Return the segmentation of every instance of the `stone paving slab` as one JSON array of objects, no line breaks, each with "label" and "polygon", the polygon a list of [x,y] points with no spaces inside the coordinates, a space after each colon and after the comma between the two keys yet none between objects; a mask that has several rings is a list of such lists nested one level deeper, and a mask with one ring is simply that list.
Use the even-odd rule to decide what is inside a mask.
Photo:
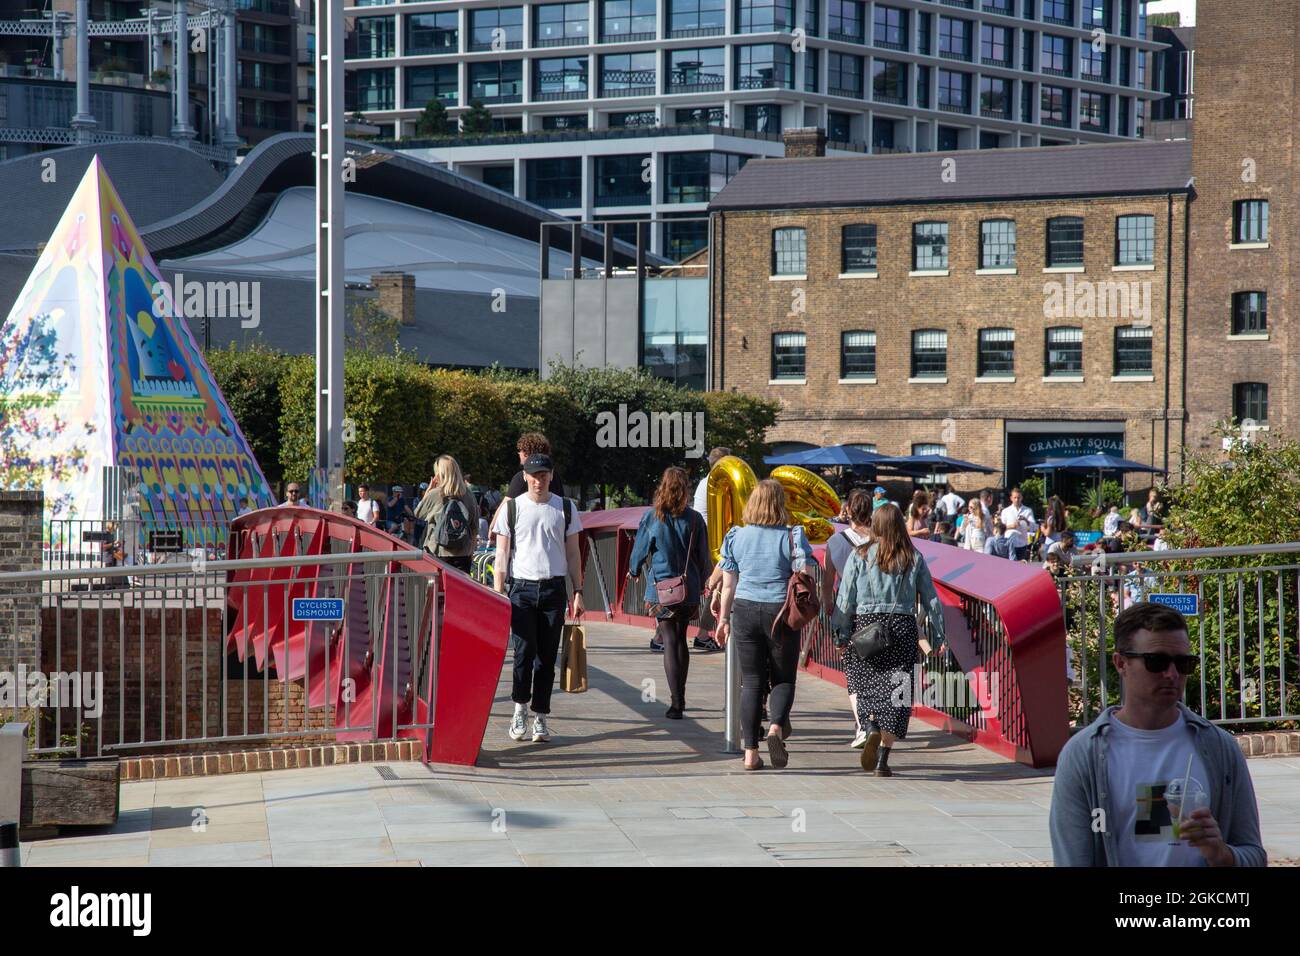
[{"label": "stone paving slab", "polygon": [[[648,651],[649,630],[596,623],[588,626],[590,691],[553,696],[552,742],[535,744],[508,740],[510,668],[506,661],[478,768],[389,763],[394,779],[380,777],[376,764],[349,764],[209,778],[156,779],[122,784],[122,814],[116,827],[24,844],[24,865],[190,866],[264,865],[677,866],[897,866],[1048,865],[1052,861],[1047,826],[1052,773],[1026,768],[913,720],[910,737],[894,748],[892,779],[865,775],[848,745],[853,725],[843,689],[804,674],[797,688],[788,769],[746,773],[739,756],[723,753],[723,654],[692,651],[686,720],[665,719],[663,658]],[[1300,857],[1300,758],[1272,757],[1248,762],[1259,798],[1266,848],[1273,859]]]}]

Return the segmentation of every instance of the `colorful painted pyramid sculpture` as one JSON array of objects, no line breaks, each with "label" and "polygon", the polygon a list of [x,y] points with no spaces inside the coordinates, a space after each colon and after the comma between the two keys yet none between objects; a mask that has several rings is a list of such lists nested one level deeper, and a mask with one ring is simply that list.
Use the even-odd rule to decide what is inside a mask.
[{"label": "colorful painted pyramid sculpture", "polygon": [[[0,341],[18,344],[16,358],[0,367],[0,395],[35,398],[46,427],[29,429],[27,448],[22,434],[9,436],[10,450],[39,462],[57,458],[76,463],[62,475],[44,479],[47,518],[104,518],[104,466],[119,466],[138,483],[140,516],[146,528],[221,527],[240,511],[242,498],[255,508],[274,503],[264,477],[185,321],[177,317],[170,292],[99,159],[95,156],[7,318]],[[35,375],[30,365],[39,360],[49,366]]]}]

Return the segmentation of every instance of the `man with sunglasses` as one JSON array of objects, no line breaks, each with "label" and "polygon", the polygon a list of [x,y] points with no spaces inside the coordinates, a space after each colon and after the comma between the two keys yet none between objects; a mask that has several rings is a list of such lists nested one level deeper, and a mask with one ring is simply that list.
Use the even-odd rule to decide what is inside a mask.
[{"label": "man with sunglasses", "polygon": [[[1123,684],[1123,705],[1108,707],[1092,724],[1075,734],[1062,750],[1057,764],[1050,815],[1050,828],[1055,866],[1266,866],[1267,858],[1260,837],[1258,809],[1246,760],[1234,738],[1182,704],[1187,677],[1199,663],[1191,653],[1185,620],[1180,612],[1159,604],[1137,603],[1120,612],[1114,623],[1115,650],[1112,660]],[[1205,799],[1199,807],[1189,796],[1180,807],[1166,799],[1166,789],[1176,793],[1185,786],[1188,794],[1204,793]]]}]

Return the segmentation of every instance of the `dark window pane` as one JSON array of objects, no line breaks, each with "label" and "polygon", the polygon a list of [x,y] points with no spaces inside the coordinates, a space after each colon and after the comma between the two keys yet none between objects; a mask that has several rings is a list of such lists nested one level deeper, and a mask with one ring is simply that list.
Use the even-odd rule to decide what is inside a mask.
[{"label": "dark window pane", "polygon": [[980,329],[977,368],[977,376],[1009,376],[1014,374],[1014,330],[1005,328]]},{"label": "dark window pane", "polygon": [[842,230],[842,273],[864,272],[874,272],[877,267],[877,228],[875,224],[845,225]]},{"label": "dark window pane", "polygon": [[775,230],[773,234],[773,275],[806,275],[806,230],[801,227],[788,227]]},{"label": "dark window pane", "polygon": [[1118,376],[1139,374],[1148,375],[1152,373],[1152,328],[1128,326],[1115,329],[1115,351],[1114,374]]},{"label": "dark window pane", "polygon": [[1233,334],[1259,334],[1268,332],[1267,319],[1267,296],[1265,292],[1248,291],[1235,293],[1233,297],[1233,307],[1232,330]]},{"label": "dark window pane", "polygon": [[1047,266],[1052,267],[1077,267],[1083,265],[1084,222],[1082,218],[1074,217],[1059,217],[1048,220],[1048,235]]},{"label": "dark window pane", "polygon": [[772,336],[772,379],[800,379],[805,377],[806,367],[805,360],[806,338],[805,333],[777,333]]},{"label": "dark window pane", "polygon": [[876,336],[874,331],[848,331],[841,334],[841,367],[840,378],[845,379],[874,378],[876,373]]}]

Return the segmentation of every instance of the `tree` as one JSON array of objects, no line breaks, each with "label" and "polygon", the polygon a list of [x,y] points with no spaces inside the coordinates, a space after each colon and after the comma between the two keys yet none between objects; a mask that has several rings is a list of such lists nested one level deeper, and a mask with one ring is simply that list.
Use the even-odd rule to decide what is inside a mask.
[{"label": "tree", "polygon": [[449,119],[445,105],[439,99],[431,99],[427,104],[417,122],[416,127],[416,135],[421,137],[444,136],[450,132],[449,125]]},{"label": "tree", "polygon": [[467,135],[479,135],[489,133],[492,128],[492,121],[491,114],[479,99],[472,99],[469,104],[469,109],[460,117],[461,131]]},{"label": "tree", "polygon": [[356,109],[348,119],[349,122],[357,124],[364,124],[369,123],[363,112],[360,109]]},{"label": "tree", "polygon": [[[86,452],[77,437],[91,435],[95,427],[91,423],[72,423],[53,412],[66,386],[91,371],[74,367],[70,356],[58,354],[58,338],[46,316],[36,316],[24,329],[16,323],[4,326],[0,339],[0,489],[42,488],[49,481],[68,481],[75,472],[84,471]],[[55,516],[73,504],[68,494],[52,499],[47,497],[46,509]]]},{"label": "tree", "polygon": [[281,433],[282,383],[289,367],[288,357],[259,341],[247,347],[237,347],[233,342],[224,348],[209,351],[206,358],[213,375],[268,482],[275,483],[284,478],[280,463]]},{"label": "tree", "polygon": [[[766,433],[776,422],[780,407],[778,403],[735,392],[704,392],[702,396],[705,409],[706,435],[706,450],[713,447],[726,447],[761,473],[763,459],[771,450],[766,441]],[[703,477],[708,462],[706,457],[701,462],[699,477]]]},{"label": "tree", "polygon": [[345,336],[346,351],[372,354],[391,354],[398,348],[401,325],[400,320],[383,310],[375,298],[357,300],[348,311],[348,330]]}]

